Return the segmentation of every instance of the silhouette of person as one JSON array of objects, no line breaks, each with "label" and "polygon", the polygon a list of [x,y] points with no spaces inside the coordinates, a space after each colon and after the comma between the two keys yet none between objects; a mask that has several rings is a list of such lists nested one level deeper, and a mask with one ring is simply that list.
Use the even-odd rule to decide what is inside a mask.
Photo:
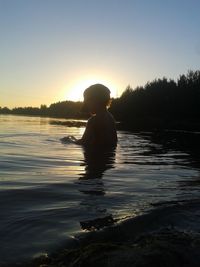
[{"label": "silhouette of person", "polygon": [[111,147],[115,147],[117,143],[117,136],[115,120],[111,114],[107,109],[111,103],[110,94],[110,90],[102,84],[94,84],[86,89],[84,92],[84,104],[85,108],[89,111],[92,116],[88,120],[85,131],[81,139],[75,141],[76,144],[87,146]]}]

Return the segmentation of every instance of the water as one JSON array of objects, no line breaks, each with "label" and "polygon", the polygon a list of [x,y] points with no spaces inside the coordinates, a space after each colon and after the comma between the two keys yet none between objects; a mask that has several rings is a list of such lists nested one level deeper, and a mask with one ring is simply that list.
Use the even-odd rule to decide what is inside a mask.
[{"label": "water", "polygon": [[177,139],[171,138],[164,141],[159,138],[152,138],[152,133],[134,133],[123,131],[118,132],[119,143],[116,151],[86,151],[81,147],[72,143],[64,144],[59,139],[70,134],[78,138],[83,134],[84,127],[69,127],[51,124],[52,119],[46,118],[4,115],[0,115],[0,247],[0,264],[21,260],[53,250],[72,238],[76,234],[87,229],[100,228],[121,219],[135,216],[154,209],[158,206],[168,206],[172,203],[179,203],[187,201],[194,201],[199,198],[200,183],[199,178],[199,161],[188,147],[178,146]]}]

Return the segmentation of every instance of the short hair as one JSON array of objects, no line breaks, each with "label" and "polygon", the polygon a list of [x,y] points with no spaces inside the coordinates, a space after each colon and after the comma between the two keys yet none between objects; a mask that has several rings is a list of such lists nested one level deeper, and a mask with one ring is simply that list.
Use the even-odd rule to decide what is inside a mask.
[{"label": "short hair", "polygon": [[111,93],[109,89],[105,86],[101,84],[94,84],[87,88],[84,92],[84,98],[89,98],[93,101],[97,103],[102,105],[109,106],[110,102],[110,93]]}]

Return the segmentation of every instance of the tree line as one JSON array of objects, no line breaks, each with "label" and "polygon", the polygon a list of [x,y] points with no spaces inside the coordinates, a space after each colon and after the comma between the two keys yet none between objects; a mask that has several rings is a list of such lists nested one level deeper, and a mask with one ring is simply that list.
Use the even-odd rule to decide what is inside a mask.
[{"label": "tree line", "polygon": [[[147,82],[145,86],[141,86],[134,89],[128,86],[119,98],[113,99],[110,109],[117,120],[122,122],[125,127],[134,128],[158,128],[163,127],[186,128],[190,127],[199,128],[200,110],[200,70],[195,71],[190,71],[185,75],[180,75],[177,81],[165,78],[160,79],[156,79],[150,82]],[[5,107],[0,109],[0,114],[20,114],[58,117],[67,118],[86,118],[86,114],[83,113],[82,108],[83,102],[63,101],[52,104],[48,107],[42,104],[40,108],[29,107],[9,109]]]},{"label": "tree line", "polygon": [[165,127],[174,128],[200,128],[200,70],[195,71],[190,71],[185,75],[180,75],[177,81],[165,78],[159,79],[149,82],[145,86],[136,88],[133,90],[129,85],[119,98],[114,100],[111,107],[112,112],[118,120],[123,122],[127,127],[134,128],[167,128]]},{"label": "tree line", "polygon": [[62,102],[53,103],[48,108],[46,105],[42,105],[39,107],[19,107],[11,109],[10,109],[6,107],[2,108],[0,106],[0,114],[8,114],[27,115],[46,116],[64,118],[82,118],[85,116],[82,112],[82,107],[83,103],[81,102],[66,101],[62,101]]}]

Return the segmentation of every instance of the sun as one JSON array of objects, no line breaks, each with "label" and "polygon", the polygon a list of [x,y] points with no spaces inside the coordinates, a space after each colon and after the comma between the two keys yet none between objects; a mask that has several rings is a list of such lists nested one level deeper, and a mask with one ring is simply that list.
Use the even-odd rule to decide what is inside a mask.
[{"label": "sun", "polygon": [[85,89],[94,84],[100,83],[106,86],[110,89],[111,93],[111,97],[115,98],[116,96],[117,98],[117,89],[113,85],[112,83],[105,80],[96,79],[92,78],[94,79],[87,79],[79,81],[75,83],[67,90],[66,97],[67,100],[76,101],[83,101],[83,93]]}]

